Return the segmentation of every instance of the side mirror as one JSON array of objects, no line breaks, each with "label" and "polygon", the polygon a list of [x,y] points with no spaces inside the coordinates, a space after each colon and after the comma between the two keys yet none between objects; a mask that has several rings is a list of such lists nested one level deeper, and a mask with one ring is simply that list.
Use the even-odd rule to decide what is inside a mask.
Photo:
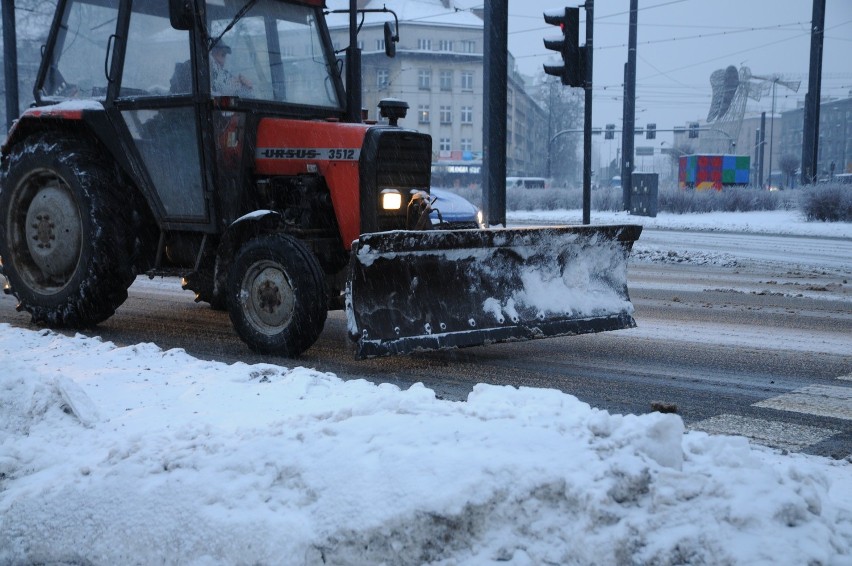
[{"label": "side mirror", "polygon": [[171,26],[177,30],[190,30],[193,25],[193,13],[192,0],[169,0],[169,14]]},{"label": "side mirror", "polygon": [[384,34],[385,52],[387,56],[391,58],[395,57],[396,51],[396,44],[399,40],[399,36],[394,34],[390,22],[385,21],[384,26]]}]

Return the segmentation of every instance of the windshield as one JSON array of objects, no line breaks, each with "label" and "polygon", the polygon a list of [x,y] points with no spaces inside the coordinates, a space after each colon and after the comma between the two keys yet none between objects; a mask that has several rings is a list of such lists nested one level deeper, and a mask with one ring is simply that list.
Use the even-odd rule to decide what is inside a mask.
[{"label": "windshield", "polygon": [[325,48],[317,19],[321,14],[317,8],[280,2],[275,0],[257,0],[253,2],[222,0],[209,0],[208,5],[208,32],[211,44],[210,55],[210,69],[212,94],[335,108],[342,107],[337,85],[336,69]]},{"label": "windshield", "polygon": [[39,86],[40,99],[86,98],[105,99],[108,82],[104,68],[111,36],[115,34],[118,17],[118,6],[111,3],[69,2],[63,15],[55,46],[50,58],[43,82]]}]

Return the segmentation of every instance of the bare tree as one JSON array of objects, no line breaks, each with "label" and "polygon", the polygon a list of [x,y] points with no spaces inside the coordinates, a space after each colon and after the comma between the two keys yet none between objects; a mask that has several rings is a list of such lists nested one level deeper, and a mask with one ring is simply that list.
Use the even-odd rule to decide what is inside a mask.
[{"label": "bare tree", "polygon": [[680,142],[673,145],[669,154],[671,160],[674,166],[678,165],[680,157],[687,155],[695,154],[695,147],[691,144],[687,142]]},{"label": "bare tree", "polygon": [[672,146],[669,153],[669,157],[674,179],[677,180],[680,157],[693,154],[695,153],[695,147],[691,144],[689,142],[679,141]]},{"label": "bare tree", "polygon": [[795,177],[800,165],[800,159],[792,154],[785,154],[780,159],[779,167],[785,177],[785,185],[792,187],[795,185]]},{"label": "bare tree", "polygon": [[583,138],[581,132],[566,132],[566,130],[576,130],[582,127],[583,105],[578,90],[566,88],[554,77],[548,77],[542,73],[534,96],[548,115],[548,132],[546,132],[548,144],[548,156],[550,160],[549,176],[569,185],[581,177],[582,163],[577,155]]},{"label": "bare tree", "polygon": [[[40,60],[41,47],[45,42],[56,7],[56,0],[15,0],[18,80],[19,103],[22,108],[26,108],[32,101],[32,91]],[[0,103],[0,123],[4,127],[6,123],[6,107],[5,103],[6,89],[4,73],[0,73],[0,89],[3,99]],[[5,63],[3,50],[0,48],[0,69]]]}]

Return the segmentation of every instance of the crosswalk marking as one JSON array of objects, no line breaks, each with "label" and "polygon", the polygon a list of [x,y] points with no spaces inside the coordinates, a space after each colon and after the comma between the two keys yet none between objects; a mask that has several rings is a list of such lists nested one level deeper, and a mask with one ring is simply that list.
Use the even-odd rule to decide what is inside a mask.
[{"label": "crosswalk marking", "polygon": [[[722,414],[688,425],[689,429],[715,434],[741,435],[759,444],[775,448],[798,451],[828,439],[843,431],[826,428],[795,424],[730,414]],[[811,385],[755,403],[753,407],[765,408],[844,420],[852,420],[852,387],[829,385]],[[852,373],[836,378],[847,382],[852,381]]]},{"label": "crosswalk marking", "polygon": [[692,424],[687,428],[714,434],[738,435],[746,437],[762,445],[792,451],[799,451],[813,444],[823,441],[840,432],[835,430],[768,420],[764,419],[727,414],[722,414]]},{"label": "crosswalk marking", "polygon": [[852,420],[852,388],[827,385],[812,385],[756,403],[752,406],[814,415],[824,417]]}]

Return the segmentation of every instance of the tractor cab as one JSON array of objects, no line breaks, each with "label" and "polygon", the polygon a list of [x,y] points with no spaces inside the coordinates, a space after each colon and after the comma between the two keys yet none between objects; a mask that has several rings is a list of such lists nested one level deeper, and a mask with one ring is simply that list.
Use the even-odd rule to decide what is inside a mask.
[{"label": "tractor cab", "polygon": [[344,91],[319,2],[282,2],[278,0],[209,0],[202,11],[206,18],[179,11],[187,2],[166,3],[156,0],[115,1],[97,0],[60,0],[56,16],[60,21],[59,32],[51,37],[35,89],[36,100],[40,105],[78,98],[115,102],[130,99],[199,96],[206,99],[212,97],[240,97],[246,103],[289,106],[292,112],[318,114],[325,117],[343,112]]},{"label": "tractor cab", "polygon": [[[254,158],[245,133],[257,129],[257,116],[276,116],[300,119],[342,120],[345,112],[345,93],[319,1],[286,3],[278,0],[208,0],[203,10],[183,12],[188,2],[153,0],[60,0],[54,30],[48,42],[34,93],[38,106],[62,103],[69,107],[82,100],[100,102],[117,139],[127,170],[138,173],[138,183],[167,227],[214,231],[229,224],[253,205],[244,201],[246,191],[234,190],[246,182],[246,169]],[[215,196],[215,187],[232,187]]]}]

